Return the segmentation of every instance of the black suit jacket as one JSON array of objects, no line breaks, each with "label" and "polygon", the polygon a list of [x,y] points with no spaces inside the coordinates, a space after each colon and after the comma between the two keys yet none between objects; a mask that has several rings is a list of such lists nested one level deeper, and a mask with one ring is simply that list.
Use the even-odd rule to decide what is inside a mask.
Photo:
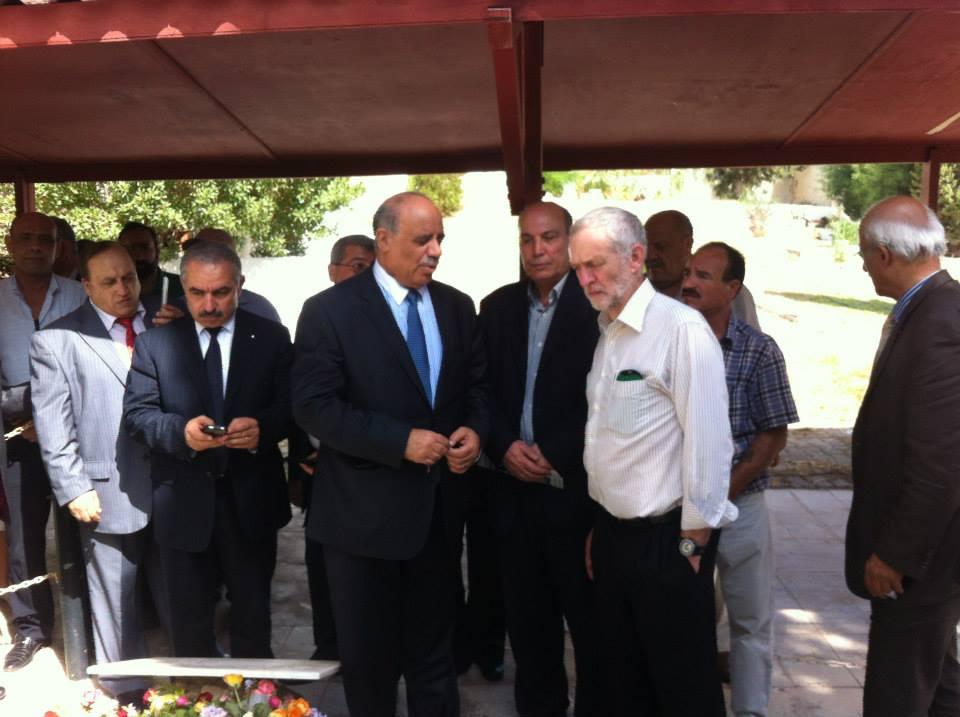
[{"label": "black suit jacket", "polygon": [[292,384],[294,415],[298,425],[321,441],[307,529],[309,538],[361,556],[403,560],[414,557],[425,543],[433,513],[437,482],[450,474],[444,461],[430,469],[403,459],[410,429],[423,427],[448,436],[461,425],[474,429],[485,441],[488,422],[484,355],[475,326],[475,310],[470,297],[435,280],[428,285],[443,344],[443,359],[433,408],[429,403],[406,344],[371,270],[311,297],[304,305],[298,324]]},{"label": "black suit jacket", "polygon": [[230,488],[244,530],[253,538],[271,533],[286,524],[291,516],[281,455],[277,443],[287,437],[291,425],[289,375],[292,351],[288,332],[283,326],[238,309],[231,351],[224,407],[226,424],[236,417],[253,417],[259,422],[260,438],[256,453],[230,449],[226,477],[218,478],[212,474],[213,460],[208,452],[194,453],[184,441],[185,422],[198,415],[212,415],[211,398],[194,321],[189,315],[142,334],[137,339],[124,401],[124,426],[133,438],[150,447],[153,488],[153,523],[155,540],[167,547],[194,552],[206,549],[211,539],[216,490]]},{"label": "black suit jacket", "polygon": [[[583,462],[584,432],[587,414],[585,387],[599,333],[597,314],[585,296],[574,273],[570,272],[558,300],[541,357],[534,390],[533,425],[536,442],[551,465],[564,477],[564,493],[578,499],[587,499],[587,477]],[[528,281],[522,281],[499,288],[482,301],[479,320],[482,335],[488,351],[491,392],[492,428],[486,452],[495,463],[502,465],[503,457],[510,445],[521,438],[520,425],[526,378],[529,317]],[[518,490],[522,482],[510,478],[509,485]]]},{"label": "black suit jacket", "polygon": [[956,440],[960,429],[960,285],[941,270],[913,298],[894,328],[876,365],[858,415],[852,437],[853,499],[846,534],[846,576],[849,589],[861,597],[869,597],[864,584],[864,565],[872,552],[909,578],[903,601],[918,603],[939,601],[955,590],[960,557],[960,441]]}]

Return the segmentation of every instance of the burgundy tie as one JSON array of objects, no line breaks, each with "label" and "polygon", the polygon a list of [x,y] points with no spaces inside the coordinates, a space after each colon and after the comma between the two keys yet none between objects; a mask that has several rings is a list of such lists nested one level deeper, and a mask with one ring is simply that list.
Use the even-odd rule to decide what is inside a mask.
[{"label": "burgundy tie", "polygon": [[117,318],[115,323],[119,324],[125,328],[126,335],[125,337],[126,345],[131,352],[133,351],[136,335],[133,324],[133,317],[128,318]]}]

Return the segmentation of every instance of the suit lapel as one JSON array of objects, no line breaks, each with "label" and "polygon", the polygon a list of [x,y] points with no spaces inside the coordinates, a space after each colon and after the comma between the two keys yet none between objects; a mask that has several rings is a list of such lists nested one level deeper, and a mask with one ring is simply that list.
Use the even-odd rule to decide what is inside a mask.
[{"label": "suit lapel", "polygon": [[931,292],[950,280],[950,276],[945,270],[941,270],[929,279],[925,285],[915,294],[902,314],[893,327],[881,354],[877,359],[875,367],[871,374],[867,390],[862,404],[866,403],[873,391],[878,376],[880,376],[888,362],[893,349],[900,337],[910,317],[917,309]]},{"label": "suit lapel", "polygon": [[116,345],[93,306],[88,300],[83,306],[76,331],[80,340],[91,349],[93,353],[105,363],[121,384],[125,385],[130,366],[125,365],[121,357],[118,353]]},{"label": "suit lapel", "polygon": [[[383,349],[386,354],[395,356],[410,380],[414,383],[424,400],[429,404],[429,401],[410,354],[409,349],[381,290],[374,277],[373,270],[364,272],[354,280],[363,311],[373,324],[383,342]],[[434,309],[437,310],[437,306],[434,302]]]},{"label": "suit lapel", "polygon": [[229,365],[224,402],[224,415],[230,417],[233,404],[242,384],[243,378],[241,374],[242,368],[256,358],[256,336],[248,327],[245,318],[238,309],[234,326],[234,334],[231,346]]},{"label": "suit lapel", "polygon": [[451,353],[448,349],[454,345],[453,336],[457,329],[454,310],[453,302],[448,300],[443,287],[431,282],[429,287],[431,301],[439,329],[443,351],[436,393],[434,400],[434,406],[439,405],[441,400],[445,397],[449,376],[449,363],[451,359]]},{"label": "suit lapel", "polygon": [[541,356],[540,367],[544,366],[556,353],[562,349],[563,342],[567,341],[576,334],[571,333],[571,326],[579,326],[579,321],[577,299],[578,292],[583,296],[574,274],[569,272],[562,291],[557,299],[557,303]]},{"label": "suit lapel", "polygon": [[206,378],[206,370],[201,351],[195,323],[188,313],[184,318],[176,320],[171,326],[175,326],[177,345],[175,349],[175,359],[178,354],[182,359],[186,366],[189,379],[193,384],[197,394],[201,399],[204,412],[209,416],[212,411],[212,407],[210,391]]}]

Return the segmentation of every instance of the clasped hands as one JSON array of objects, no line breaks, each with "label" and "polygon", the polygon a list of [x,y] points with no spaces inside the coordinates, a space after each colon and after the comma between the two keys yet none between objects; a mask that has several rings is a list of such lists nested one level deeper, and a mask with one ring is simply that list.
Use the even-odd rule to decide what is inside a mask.
[{"label": "clasped hands", "polygon": [[470,427],[460,426],[448,437],[426,429],[411,428],[403,458],[414,463],[431,466],[445,457],[451,472],[459,474],[465,473],[476,461],[480,452],[480,440],[478,434]]},{"label": "clasped hands", "polygon": [[213,448],[224,447],[234,449],[256,450],[259,443],[259,424],[255,418],[245,417],[234,418],[227,427],[227,433],[222,436],[213,436],[202,432],[203,427],[217,423],[207,416],[202,415],[191,419],[185,424],[184,435],[186,443],[192,450],[200,452]]}]

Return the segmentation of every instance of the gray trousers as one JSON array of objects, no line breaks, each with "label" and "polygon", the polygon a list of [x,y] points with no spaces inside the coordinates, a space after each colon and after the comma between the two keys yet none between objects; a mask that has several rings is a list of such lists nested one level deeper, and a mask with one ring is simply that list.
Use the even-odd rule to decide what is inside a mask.
[{"label": "gray trousers", "polygon": [[[146,546],[147,529],[131,534],[111,534],[95,533],[91,524],[80,524],[79,528],[88,584],[96,660],[100,663],[145,657],[146,653],[142,624],[142,600],[138,577]],[[101,678],[103,688],[114,695],[136,689],[144,689],[148,686],[145,678]]]},{"label": "gray trousers", "polygon": [[740,495],[735,501],[739,511],[737,520],[722,530],[718,549],[717,564],[728,615],[730,636],[731,709],[737,717],[753,716],[766,717],[771,693],[773,593],[774,569],[771,530],[764,492]]}]

